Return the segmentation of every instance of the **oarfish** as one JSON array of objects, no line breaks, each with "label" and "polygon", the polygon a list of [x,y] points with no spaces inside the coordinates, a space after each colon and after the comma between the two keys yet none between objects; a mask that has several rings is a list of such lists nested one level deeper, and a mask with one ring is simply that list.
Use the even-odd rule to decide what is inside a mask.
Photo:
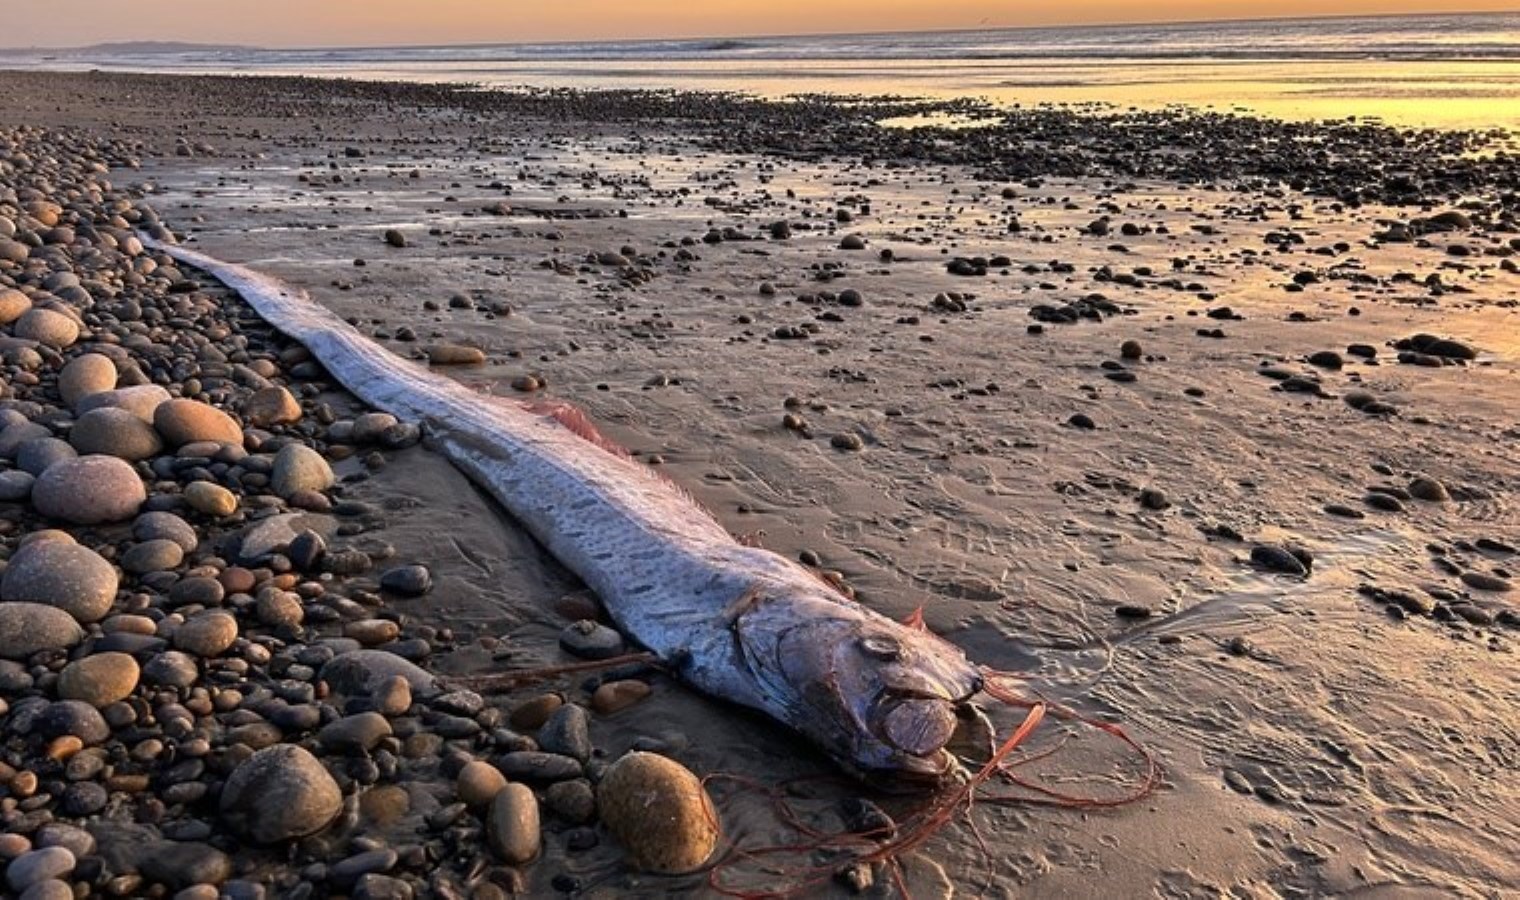
[{"label": "oarfish", "polygon": [[144,239],[144,244],[210,274],[243,297],[272,326],[305,346],[333,377],[368,405],[421,425],[441,452],[495,499],[561,562],[595,591],[615,625],[630,639],[651,651],[681,680],[705,693],[757,710],[804,735],[853,772],[940,778],[954,769],[954,759],[945,749],[957,726],[958,712],[983,686],[982,675],[955,646],[921,629],[891,620],[847,598],[808,569],[773,552],[740,543],[684,491],[600,439],[579,414],[567,407],[547,412],[513,400],[490,397],[387,351],[291,285],[184,248]]}]

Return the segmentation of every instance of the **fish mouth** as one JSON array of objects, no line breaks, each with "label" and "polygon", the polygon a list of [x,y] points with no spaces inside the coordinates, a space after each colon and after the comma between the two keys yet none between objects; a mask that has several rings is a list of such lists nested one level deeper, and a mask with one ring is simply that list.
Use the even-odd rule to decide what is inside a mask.
[{"label": "fish mouth", "polygon": [[955,758],[945,748],[953,736],[958,725],[956,710],[958,703],[943,697],[908,694],[885,696],[877,705],[875,736],[890,753],[894,774],[913,781],[942,781],[955,766]]}]

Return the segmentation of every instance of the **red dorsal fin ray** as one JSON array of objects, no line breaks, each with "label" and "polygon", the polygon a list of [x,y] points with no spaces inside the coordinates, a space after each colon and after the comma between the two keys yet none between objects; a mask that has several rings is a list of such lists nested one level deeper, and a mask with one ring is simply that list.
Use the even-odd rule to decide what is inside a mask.
[{"label": "red dorsal fin ray", "polygon": [[553,419],[568,430],[591,443],[612,454],[631,459],[632,455],[627,449],[603,435],[581,409],[567,402],[543,400],[528,404],[528,409],[532,412]]},{"label": "red dorsal fin ray", "polygon": [[568,402],[555,400],[540,400],[523,404],[528,411],[552,420],[571,433],[604,451],[630,463],[640,472],[647,477],[655,479],[680,495],[687,501],[716,522],[718,518],[685,488],[662,473],[653,469],[633,456],[629,450],[601,433],[584,411]]}]

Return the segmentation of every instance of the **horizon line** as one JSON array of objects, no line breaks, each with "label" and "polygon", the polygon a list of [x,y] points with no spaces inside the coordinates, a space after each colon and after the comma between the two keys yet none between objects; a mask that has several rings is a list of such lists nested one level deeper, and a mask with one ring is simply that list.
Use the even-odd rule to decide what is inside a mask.
[{"label": "horizon line", "polygon": [[1280,16],[1253,16],[1216,19],[1191,18],[1052,24],[866,31],[787,32],[780,33],[619,38],[534,39],[420,44],[361,44],[263,45],[175,39],[119,40],[101,41],[85,45],[34,45],[23,47],[0,47],[0,52],[35,51],[82,51],[115,44],[164,45],[261,51],[406,50],[413,49],[475,48],[517,46],[568,46],[605,43],[637,44],[646,43],[858,37],[924,34],[950,34],[995,31],[1084,30],[1151,26],[1248,24],[1252,23],[1369,20],[1427,18],[1520,16],[1520,11],[1473,11],[1377,13],[1368,15],[1336,14]]}]

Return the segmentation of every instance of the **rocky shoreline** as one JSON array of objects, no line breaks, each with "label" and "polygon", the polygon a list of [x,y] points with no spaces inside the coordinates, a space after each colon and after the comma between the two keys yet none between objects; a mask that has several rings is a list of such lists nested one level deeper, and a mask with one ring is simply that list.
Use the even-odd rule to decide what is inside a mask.
[{"label": "rocky shoreline", "polygon": [[[411,620],[405,603],[433,589],[427,566],[402,562],[383,536],[383,511],[346,497],[332,465],[353,459],[350,484],[420,438],[416,426],[354,407],[301,348],[279,338],[232,294],[144,250],[136,231],[173,239],[141,196],[112,186],[106,171],[136,165],[129,147],[27,128],[0,134],[0,319],[6,374],[0,439],[8,558],[0,583],[0,824],[5,883],[27,900],[90,895],[254,898],[263,896],[488,897],[523,891],[522,878],[506,867],[449,865],[463,848],[512,866],[530,863],[540,852],[539,800],[526,784],[540,785],[548,814],[573,827],[567,841],[595,844],[596,808],[587,717],[619,711],[648,695],[637,666],[596,684],[578,703],[547,693],[507,711],[469,690],[451,688],[419,665],[455,644],[450,629]],[[408,783],[421,778],[459,799],[433,808],[422,836],[401,845],[365,835],[409,813]],[[650,841],[623,825],[657,871],[685,871],[711,854],[713,836]],[[661,796],[691,774],[657,767],[613,780],[626,786],[601,801],[615,809],[641,790]],[[565,645],[593,658],[605,647],[607,627],[588,622]],[[298,841],[300,866],[277,865]],[[678,801],[668,815],[689,820]]]},{"label": "rocky shoreline", "polygon": [[[276,79],[5,75],[12,120],[39,124],[0,128],[0,878],[18,896],[493,898],[518,893],[700,892],[702,877],[653,879],[638,872],[689,872],[725,841],[712,820],[753,835],[775,821],[724,804],[716,814],[699,774],[733,763],[779,781],[818,775],[804,747],[782,761],[737,756],[694,715],[723,715],[738,744],[765,730],[707,706],[671,711],[669,682],[642,662],[489,695],[480,676],[616,656],[628,648],[562,573],[502,575],[452,521],[462,480],[423,500],[366,492],[377,480],[423,470],[416,426],[362,408],[229,292],[139,242],[216,231],[216,205],[258,177],[278,178],[292,208],[225,211],[254,247],[278,226],[321,236],[322,199],[353,190],[334,249],[265,251],[330,278],[326,300],[356,294],[407,299],[400,316],[381,302],[344,311],[382,342],[438,365],[488,372],[498,388],[532,393],[553,384],[645,438],[686,416],[740,478],[676,437],[639,457],[678,471],[727,521],[757,522],[808,562],[878,598],[907,582],[948,600],[929,620],[991,662],[1029,633],[1028,659],[1054,659],[1058,675],[1082,674],[1100,648],[1125,652],[1117,667],[1178,674],[1100,699],[1159,739],[1198,726],[1194,740],[1170,744],[1167,822],[1195,804],[1247,821],[1220,861],[1255,852],[1247,885],[1343,889],[1375,881],[1334,867],[1333,838],[1283,836],[1329,807],[1386,808],[1343,790],[1379,766],[1363,733],[1341,734],[1338,722],[1232,723],[1238,696],[1196,709],[1223,683],[1370,679],[1313,657],[1321,636],[1270,631],[1249,616],[1209,626],[1209,600],[1249,581],[1255,596],[1288,597],[1312,580],[1354,606],[1326,614],[1343,640],[1382,660],[1413,647],[1443,659],[1448,641],[1491,659],[1507,658],[1519,617],[1505,497],[1517,484],[1508,354],[1469,336],[1513,308],[1520,167],[1507,137],[1181,114],[994,113],[976,105],[905,100],[759,102],[719,94],[495,93],[453,87]],[[1056,869],[1086,884],[1072,825],[1023,813],[994,819],[1008,834],[1039,834],[1045,855],[1015,859],[996,886],[1005,892]],[[1138,869],[1108,860],[1105,884],[1149,883],[1183,894],[1230,881],[1177,873],[1143,816],[1112,826],[1154,858]],[[559,593],[543,610],[456,620],[441,557],[504,586],[504,606]],[[1367,564],[1323,533],[1399,523],[1352,539],[1427,541],[1429,570]],[[976,566],[1002,555],[1024,591],[1093,602],[1074,633]],[[1398,746],[1457,779],[1460,795],[1503,805],[1485,771],[1505,753],[1456,764],[1431,748]],[[1082,539],[1009,553],[977,504],[1017,498],[1014,531],[1083,534]],[[555,150],[606,141],[616,152],[698,167],[621,171]],[[720,454],[755,439],[786,448],[797,468],[751,472]],[[986,118],[986,128],[889,130],[876,119],[927,111]],[[412,258],[483,265],[468,291],[447,293]],[[982,877],[974,848],[958,847],[924,895]],[[757,410],[739,397],[752,363],[790,352]],[[1250,461],[1212,472],[1171,416]],[[1319,735],[1312,759],[1267,766],[1282,730]],[[840,894],[888,890],[882,870],[843,868]],[[689,276],[696,309],[639,306]],[[414,182],[428,192],[417,222],[384,205]],[[514,175],[489,155],[503,131],[528,148]],[[194,192],[163,193],[175,163],[207,167]],[[852,820],[833,802],[859,792],[820,790],[821,822]],[[1473,664],[1470,700],[1496,700],[1491,671]],[[933,508],[939,546],[918,546],[924,529],[901,524]],[[828,191],[822,210],[779,209],[801,193]],[[704,367],[742,374],[719,390],[699,385]],[[1358,251],[1414,253],[1370,272]],[[1466,887],[1514,872],[1494,855]],[[638,808],[669,808],[670,828],[646,828]],[[941,497],[911,493],[921,483],[966,479]],[[853,463],[905,466],[854,483]],[[992,356],[976,344],[983,321],[1000,328]],[[1313,431],[1358,460],[1338,468]],[[1088,771],[1117,772],[1112,758],[1077,756]],[[869,527],[890,531],[879,543],[839,536]],[[1407,630],[1389,641],[1366,609]],[[988,460],[1040,452],[992,474]],[[849,521],[803,519],[836,504]],[[864,234],[865,223],[894,213],[894,225]]]}]

